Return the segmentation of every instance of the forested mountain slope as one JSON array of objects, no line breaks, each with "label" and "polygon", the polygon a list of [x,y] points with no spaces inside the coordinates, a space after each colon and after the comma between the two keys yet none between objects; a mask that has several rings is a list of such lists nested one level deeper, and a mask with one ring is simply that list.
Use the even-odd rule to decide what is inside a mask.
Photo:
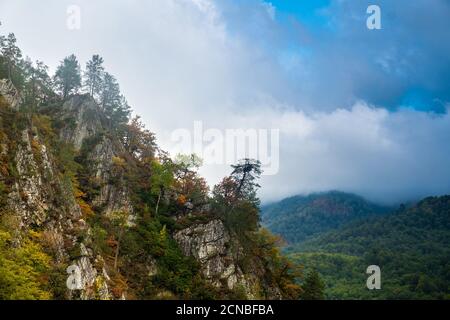
[{"label": "forested mountain slope", "polygon": [[[335,230],[320,234],[313,238],[287,249],[291,257],[309,268],[316,268],[323,277],[327,286],[326,293],[328,298],[347,298],[356,299],[367,298],[390,299],[450,299],[450,196],[428,198],[409,208],[402,207],[392,214],[351,223]],[[365,272],[368,265],[379,265],[382,273],[382,289],[372,291],[366,290],[365,283],[368,276]]]},{"label": "forested mountain slope", "polygon": [[335,191],[330,192],[318,193],[305,196],[296,196],[285,199],[279,202],[262,207],[262,220],[264,225],[276,234],[280,235],[290,244],[294,244],[303,241],[307,238],[326,231],[335,229],[349,222],[389,212],[389,209],[369,202],[361,197],[352,194]]}]

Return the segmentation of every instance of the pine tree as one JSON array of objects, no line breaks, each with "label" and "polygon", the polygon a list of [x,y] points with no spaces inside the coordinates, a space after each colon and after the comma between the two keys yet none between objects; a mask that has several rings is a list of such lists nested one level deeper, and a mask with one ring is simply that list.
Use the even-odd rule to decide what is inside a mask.
[{"label": "pine tree", "polygon": [[103,74],[104,70],[103,63],[104,62],[103,58],[98,55],[93,55],[92,59],[86,63],[85,81],[84,83],[89,93],[93,98],[101,94],[102,83],[103,79]]},{"label": "pine tree", "polygon": [[236,165],[232,165],[233,170],[231,176],[237,183],[236,197],[247,200],[254,203],[255,205],[259,205],[259,201],[256,197],[256,190],[261,186],[255,182],[260,176],[262,172],[261,167],[260,161],[246,158],[239,161]]},{"label": "pine tree", "polygon": [[77,59],[75,55],[72,54],[64,59],[58,67],[55,74],[54,78],[55,84],[62,94],[65,99],[71,94],[77,92],[81,85],[81,75],[80,66]]},{"label": "pine tree", "polygon": [[48,67],[41,61],[36,61],[34,65],[29,59],[21,62],[21,68],[25,77],[25,83],[24,90],[25,98],[29,106],[34,110],[38,105],[40,103],[44,102],[49,96],[53,94],[52,87],[52,82],[50,77],[48,74]]},{"label": "pine tree", "polygon": [[131,112],[131,108],[128,103],[125,97],[121,94],[119,98],[119,103],[113,111],[112,116],[112,121],[120,127],[122,126],[120,125],[125,125],[128,123]]},{"label": "pine tree", "polygon": [[325,299],[324,292],[325,286],[318,272],[314,269],[308,273],[308,274],[302,287],[304,291],[301,297],[305,300],[323,300]]},{"label": "pine tree", "polygon": [[14,83],[13,76],[14,68],[19,64],[22,57],[21,50],[17,47],[16,43],[17,41],[15,35],[11,32],[7,37],[3,37],[0,41],[0,46],[1,44],[0,50],[1,54],[4,58],[6,60],[7,66],[8,79]]},{"label": "pine tree", "polygon": [[104,72],[102,79],[101,85],[100,100],[100,104],[103,109],[110,120],[112,125],[117,128],[124,124],[128,123],[130,112],[130,108],[125,98],[120,91],[120,87],[115,77],[108,72]]},{"label": "pine tree", "polygon": [[108,72],[104,72],[101,87],[100,97],[101,99],[100,103],[104,111],[110,116],[111,116],[115,109],[120,103],[120,90],[119,85],[115,77]]}]

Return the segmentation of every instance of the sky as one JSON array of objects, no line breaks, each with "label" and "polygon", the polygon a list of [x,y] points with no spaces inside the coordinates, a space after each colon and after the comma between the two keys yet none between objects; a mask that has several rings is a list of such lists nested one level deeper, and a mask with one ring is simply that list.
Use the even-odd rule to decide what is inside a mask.
[{"label": "sky", "polygon": [[[276,173],[262,176],[260,196],[264,202],[275,201],[287,196],[330,190],[353,192],[380,203],[396,204],[429,196],[450,193],[450,42],[450,0],[371,0],[274,0],[270,1],[188,0],[115,1],[111,0],[0,0],[0,33],[14,32],[24,53],[32,58],[44,61],[52,72],[65,56],[75,53],[83,66],[94,53],[104,57],[106,69],[118,78],[122,90],[135,112],[155,134],[160,145],[173,154],[181,147],[173,137],[183,129],[193,135],[196,122],[215,136],[237,129],[247,129],[259,132],[278,130],[279,138],[272,141],[276,151]],[[200,171],[212,186],[230,172],[229,163],[207,164]],[[367,7],[373,3],[381,9],[381,30],[369,30],[366,25]],[[67,22],[74,14],[66,10],[74,5],[80,10],[80,28],[68,29]],[[219,146],[221,140],[209,138],[202,150]]]}]

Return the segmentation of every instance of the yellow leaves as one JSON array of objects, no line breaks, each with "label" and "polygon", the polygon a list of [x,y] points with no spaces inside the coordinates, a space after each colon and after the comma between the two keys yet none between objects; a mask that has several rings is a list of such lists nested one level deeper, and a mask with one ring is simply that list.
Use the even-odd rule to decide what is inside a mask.
[{"label": "yellow leaves", "polygon": [[114,166],[119,167],[123,169],[126,167],[126,162],[123,158],[115,156],[112,157],[112,162]]},{"label": "yellow leaves", "polygon": [[42,234],[43,233],[32,230],[30,230],[28,233],[31,239],[35,240],[39,240],[42,239]]},{"label": "yellow leaves", "polygon": [[110,218],[114,224],[115,224],[120,227],[121,227],[125,226],[128,220],[129,214],[129,212],[125,211],[121,210],[123,211],[115,211],[110,214]]},{"label": "yellow leaves", "polygon": [[53,136],[54,132],[52,126],[51,118],[47,116],[34,114],[32,120],[34,125],[44,137],[49,138]]},{"label": "yellow leaves", "polygon": [[48,279],[47,274],[51,260],[49,256],[45,253],[40,245],[34,240],[40,239],[41,234],[37,232],[30,232],[22,238],[21,243],[19,247],[14,247],[10,245],[11,236],[9,232],[0,230],[0,286],[3,290],[0,290],[0,299],[49,299],[52,297],[50,292],[46,291],[44,288],[47,284]]},{"label": "yellow leaves", "polygon": [[[95,287],[97,292],[100,292],[98,291],[102,290],[105,285],[105,279],[101,276],[97,276],[95,280]],[[100,299],[105,300],[110,300],[106,297],[99,297]]]},{"label": "yellow leaves", "polygon": [[161,229],[159,234],[160,238],[160,241],[163,242],[166,240],[167,236],[167,234],[166,225],[164,225],[162,229]]},{"label": "yellow leaves", "polygon": [[79,184],[75,177],[72,180],[71,178],[73,193],[77,203],[81,210],[84,219],[95,215],[95,213],[90,205],[83,199],[86,195],[86,193],[85,193],[79,189]]},{"label": "yellow leaves", "polygon": [[0,229],[0,250],[3,247],[6,242],[11,240],[11,236],[8,232],[2,231]]},{"label": "yellow leaves", "polygon": [[84,192],[77,188],[74,188],[74,196],[77,198],[82,198],[86,196],[86,194]]},{"label": "yellow leaves", "polygon": [[41,145],[40,145],[38,140],[36,139],[32,139],[31,142],[31,147],[34,153],[36,154],[40,154],[41,152]]},{"label": "yellow leaves", "polygon": [[84,219],[95,215],[95,213],[92,209],[90,205],[83,200],[82,198],[77,198],[77,202],[81,210]]}]

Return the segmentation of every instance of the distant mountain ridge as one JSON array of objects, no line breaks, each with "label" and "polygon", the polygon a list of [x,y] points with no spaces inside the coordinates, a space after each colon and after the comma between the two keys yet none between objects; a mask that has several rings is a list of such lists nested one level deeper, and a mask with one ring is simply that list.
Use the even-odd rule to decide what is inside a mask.
[{"label": "distant mountain ridge", "polygon": [[291,245],[301,242],[315,235],[328,231],[336,229],[347,223],[373,216],[383,215],[391,211],[391,208],[381,206],[370,202],[361,197],[354,194],[337,191],[329,191],[331,192],[316,193],[305,196],[300,195],[291,197],[262,207],[261,212],[262,224],[273,232],[281,236]]}]

